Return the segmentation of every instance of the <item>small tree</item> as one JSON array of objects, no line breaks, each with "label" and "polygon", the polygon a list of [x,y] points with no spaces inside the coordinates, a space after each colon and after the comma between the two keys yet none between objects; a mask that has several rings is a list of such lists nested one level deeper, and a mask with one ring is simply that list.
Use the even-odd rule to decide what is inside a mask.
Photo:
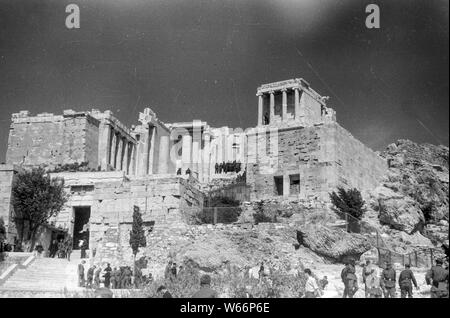
[{"label": "small tree", "polygon": [[51,178],[42,167],[30,170],[25,170],[19,173],[15,179],[13,185],[12,193],[14,213],[13,220],[20,225],[21,230],[20,239],[20,244],[24,239],[24,234],[25,224],[29,225],[28,226],[27,236],[26,240],[30,242],[30,249],[33,249],[35,242],[35,236],[40,226],[47,224],[49,219],[57,215],[62,209],[68,198],[64,191],[64,180],[59,178]]},{"label": "small tree", "polygon": [[365,203],[363,199],[359,190],[355,188],[346,190],[340,186],[337,193],[333,191],[330,195],[330,198],[335,210],[336,211],[341,213],[341,217],[345,217],[346,214],[351,215],[347,219],[349,225],[349,229],[353,232],[359,232],[359,227],[358,225],[365,211],[364,206]]},{"label": "small tree", "polygon": [[146,247],[146,240],[145,233],[143,227],[143,222],[141,214],[138,206],[134,206],[133,209],[133,220],[132,229],[130,232],[130,240],[129,242],[133,252],[134,258],[135,258],[139,250],[139,247]]}]

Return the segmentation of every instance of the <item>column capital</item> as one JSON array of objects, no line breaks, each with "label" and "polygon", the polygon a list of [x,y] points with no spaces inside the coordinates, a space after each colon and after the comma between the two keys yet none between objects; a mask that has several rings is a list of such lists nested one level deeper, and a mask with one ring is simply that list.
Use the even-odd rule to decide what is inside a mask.
[{"label": "column capital", "polygon": [[298,87],[292,87],[292,90],[296,91],[294,90],[299,90],[302,88]]},{"label": "column capital", "polygon": [[259,97],[264,95],[264,93],[260,92],[259,92],[255,94],[257,95],[255,96]]},{"label": "column capital", "polygon": [[273,95],[274,94],[274,90],[272,90],[268,92],[269,94]]},{"label": "column capital", "polygon": [[287,92],[288,89],[287,88],[283,88],[279,91],[283,92]]}]

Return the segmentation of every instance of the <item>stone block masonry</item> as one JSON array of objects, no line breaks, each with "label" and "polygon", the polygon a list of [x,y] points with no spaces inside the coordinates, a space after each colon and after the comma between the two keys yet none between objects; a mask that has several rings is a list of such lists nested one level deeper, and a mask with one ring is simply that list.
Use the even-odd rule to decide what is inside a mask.
[{"label": "stone block masonry", "polygon": [[[305,127],[280,127],[272,137],[264,131],[249,137],[256,138],[256,142],[249,142],[249,158],[253,159],[247,164],[248,174],[248,182],[253,188],[251,198],[256,199],[281,196],[304,200],[328,200],[329,193],[339,186],[347,187],[356,187],[361,191],[374,188],[381,180],[387,170],[387,165],[384,159],[365,146],[335,122]],[[271,138],[277,138],[277,148],[269,147]]]},{"label": "stone block masonry", "polygon": [[52,174],[52,177],[64,178],[66,190],[70,195],[69,201],[57,217],[51,220],[55,225],[66,229],[75,236],[74,229],[74,222],[78,208],[90,208],[89,229],[89,245],[91,250],[96,250],[96,261],[107,261],[114,264],[129,262],[133,259],[129,242],[129,234],[132,224],[133,206],[138,206],[142,215],[146,231],[153,231],[157,232],[170,230],[185,226],[188,222],[191,212],[202,207],[204,199],[198,183],[195,179],[178,177],[173,175],[141,176],[127,176],[121,171],[113,171],[109,172],[80,172]]},{"label": "stone block masonry", "polygon": [[6,160],[10,164],[17,164],[25,166],[45,165],[50,166],[76,163],[89,162],[89,167],[96,169],[98,165],[98,120],[85,113],[74,113],[62,115],[55,115],[47,113],[31,116],[26,110],[12,115],[12,122],[10,130]]}]

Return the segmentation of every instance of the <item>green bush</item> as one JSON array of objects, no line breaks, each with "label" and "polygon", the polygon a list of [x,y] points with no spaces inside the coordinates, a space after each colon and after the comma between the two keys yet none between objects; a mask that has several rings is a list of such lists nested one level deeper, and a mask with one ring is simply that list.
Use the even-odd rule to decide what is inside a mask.
[{"label": "green bush", "polygon": [[365,211],[364,206],[365,202],[362,198],[360,191],[355,188],[346,190],[340,186],[337,193],[333,191],[330,195],[331,201],[337,211],[343,214],[348,214],[356,219],[361,220],[362,217]]}]

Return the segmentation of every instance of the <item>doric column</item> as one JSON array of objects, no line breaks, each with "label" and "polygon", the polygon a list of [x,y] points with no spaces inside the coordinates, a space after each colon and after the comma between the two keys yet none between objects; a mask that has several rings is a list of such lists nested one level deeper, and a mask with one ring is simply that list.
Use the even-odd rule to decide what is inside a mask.
[{"label": "doric column", "polygon": [[99,126],[99,133],[98,156],[98,165],[100,165],[101,169],[102,170],[106,170],[107,166],[107,165],[110,161],[111,153],[111,126],[105,122],[101,122]]},{"label": "doric column", "polygon": [[259,93],[257,94],[258,98],[258,120],[257,125],[259,126],[263,125],[263,94]]},{"label": "doric column", "polygon": [[119,135],[117,135],[117,153],[116,157],[115,166],[116,170],[121,170],[122,168],[122,158],[123,144],[123,140],[121,136]]},{"label": "doric column", "polygon": [[161,136],[160,139],[159,149],[158,168],[158,173],[160,174],[164,174],[168,173],[168,169],[169,151],[169,136]]},{"label": "doric column", "polygon": [[128,166],[129,162],[129,143],[127,139],[124,139],[124,155],[122,169],[127,175],[129,172]]},{"label": "doric column", "polygon": [[114,167],[115,167],[116,154],[117,148],[117,136],[113,129],[112,131],[111,149],[111,152],[109,164]]},{"label": "doric column", "polygon": [[287,120],[287,91],[288,90],[284,89],[282,91],[282,120]]},{"label": "doric column", "polygon": [[210,177],[210,169],[209,171],[210,165],[210,138],[210,134],[206,132],[205,132],[203,136],[204,136],[204,146],[203,150],[202,167],[203,172],[204,180],[208,181]]},{"label": "doric column", "polygon": [[272,90],[270,93],[269,91],[270,97],[270,125],[274,119],[275,115],[275,98],[274,93]]},{"label": "doric column", "polygon": [[294,116],[296,120],[300,119],[300,103],[299,88],[295,87],[297,88],[293,88],[295,96],[294,100],[295,104],[295,112]]},{"label": "doric column", "polygon": [[142,159],[142,164],[141,175],[147,175],[149,172],[149,162],[150,142],[151,142],[150,135],[150,127],[147,126],[144,134],[142,134],[143,140],[142,140],[144,144],[143,147],[143,152],[142,156],[140,156]]},{"label": "doric column", "polygon": [[129,174],[134,175],[136,174],[136,146],[134,143],[130,143],[129,146],[130,151],[129,164]]},{"label": "doric column", "polygon": [[187,134],[182,136],[182,170],[183,174],[188,168],[191,170],[191,165],[192,159],[191,161],[192,143],[192,136],[189,134]]}]

